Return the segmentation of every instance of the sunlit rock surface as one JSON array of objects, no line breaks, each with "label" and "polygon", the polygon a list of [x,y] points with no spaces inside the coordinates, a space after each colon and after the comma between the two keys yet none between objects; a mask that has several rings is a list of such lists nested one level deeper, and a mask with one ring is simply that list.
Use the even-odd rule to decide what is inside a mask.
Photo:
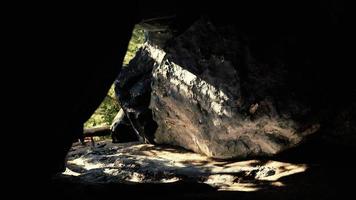
[{"label": "sunlit rock surface", "polygon": [[284,185],[282,178],[293,174],[304,172],[308,167],[303,164],[294,164],[275,161],[266,161],[252,160],[236,162],[232,161],[216,161],[202,155],[171,147],[159,147],[147,144],[130,143],[114,144],[108,141],[102,141],[97,143],[95,149],[90,146],[74,145],[69,153],[68,158],[67,170],[63,174],[77,177],[82,183],[168,183],[186,180],[203,183],[210,185],[218,190],[251,191],[255,191],[267,186],[278,187],[283,187]]},{"label": "sunlit rock surface", "polygon": [[[200,20],[190,27],[186,32],[175,38],[162,50],[151,46],[150,52],[156,58],[153,73],[152,93],[150,107],[154,114],[154,120],[158,123],[158,128],[155,134],[155,142],[162,144],[170,144],[179,146],[216,158],[241,158],[273,155],[297,145],[308,135],[316,132],[319,128],[319,124],[305,117],[311,109],[297,98],[293,96],[293,90],[286,90],[288,86],[286,67],[284,63],[270,63],[255,59],[243,39],[236,30],[229,26],[217,27],[205,20]],[[303,121],[297,120],[303,117]]]},{"label": "sunlit rock surface", "polygon": [[[332,81],[336,71],[327,70],[325,66],[332,68],[340,65],[334,57],[333,62],[325,61],[324,56],[330,51],[312,43],[320,37],[310,37],[303,28],[296,32],[279,32],[278,29],[265,32],[249,32],[242,27],[206,19],[201,19],[179,31],[170,30],[172,34],[162,34],[160,30],[154,34],[147,34],[146,42],[130,63],[122,72],[116,82],[118,96],[134,127],[146,142],[179,146],[215,158],[227,159],[234,158],[249,158],[274,155],[297,146],[310,139],[310,135],[332,153],[338,155],[329,146],[339,149],[354,149],[355,143],[355,91],[347,78],[342,81]],[[313,51],[306,47],[313,47]]]}]

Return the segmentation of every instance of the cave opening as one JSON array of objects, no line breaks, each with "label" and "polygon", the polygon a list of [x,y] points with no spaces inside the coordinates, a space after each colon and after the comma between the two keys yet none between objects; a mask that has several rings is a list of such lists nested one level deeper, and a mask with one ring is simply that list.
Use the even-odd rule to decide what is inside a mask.
[{"label": "cave opening", "polygon": [[[91,117],[84,125],[84,138],[91,138],[91,142],[85,140],[73,144],[67,156],[66,170],[53,180],[74,186],[71,190],[67,191],[69,196],[73,194],[87,196],[86,192],[92,194],[89,190],[105,192],[112,189],[106,185],[116,185],[118,190],[125,185],[134,185],[138,188],[143,187],[152,187],[159,191],[161,187],[171,187],[175,189],[196,193],[218,191],[254,192],[271,188],[282,188],[286,186],[282,178],[306,172],[308,168],[307,164],[289,162],[285,160],[271,159],[233,159],[223,160],[211,158],[174,145],[157,145],[151,142],[138,132],[134,127],[141,124],[131,121],[139,118],[127,114],[137,107],[129,107],[132,100],[127,103],[125,98],[122,103],[119,98],[128,94],[121,94],[125,90],[137,92],[137,86],[147,79],[142,79],[147,73],[152,73],[152,69],[139,71],[147,66],[154,65],[153,60],[145,57],[145,55],[157,56],[153,59],[163,59],[159,49],[155,50],[154,42],[161,44],[172,34],[145,24],[135,26],[124,60],[122,72],[110,89],[104,100]],[[194,87],[191,80],[198,79],[199,74],[193,69],[183,68],[177,64],[173,64],[177,77],[182,76],[183,83],[188,87]],[[215,98],[213,92],[222,95],[226,100],[230,100],[224,92],[218,90],[219,84],[214,86],[202,79],[202,84],[208,87],[204,94],[210,94],[211,98]],[[205,112],[222,112],[215,105]],[[139,99],[138,104],[148,106],[146,102]],[[140,189],[150,193],[155,193],[155,190],[151,191]],[[197,105],[203,110],[202,105]],[[105,185],[105,190],[101,185]]]},{"label": "cave opening", "polygon": [[[344,12],[338,5],[313,3],[309,5],[286,6],[280,9],[274,4],[267,3],[256,7],[243,5],[238,7],[209,3],[204,8],[169,5],[162,13],[151,18],[159,8],[151,5],[146,19],[135,15],[132,19],[121,16],[119,26],[112,27],[111,21],[90,21],[87,26],[77,27],[78,37],[65,36],[59,52],[64,49],[67,54],[58,54],[56,70],[48,76],[53,83],[54,92],[50,94],[55,114],[44,109],[42,119],[46,122],[43,131],[52,141],[38,145],[49,152],[48,159],[41,162],[50,178],[51,192],[65,198],[96,198],[127,194],[133,197],[147,196],[161,198],[169,197],[201,199],[232,198],[252,198],[277,199],[284,197],[311,199],[334,197],[352,190],[352,185],[343,183],[348,179],[353,179],[351,159],[355,151],[355,123],[356,93],[352,70],[348,68],[351,56],[347,50],[348,38]],[[71,145],[80,135],[84,120],[84,137],[106,136]],[[137,37],[144,44],[126,48],[129,36],[132,40],[137,32],[144,36]],[[117,59],[117,54],[126,55],[123,66]],[[138,17],[142,21],[131,33]],[[76,72],[72,70],[76,65],[85,66]],[[216,10],[226,10],[222,15],[216,14]],[[93,31],[93,22],[100,30]],[[118,65],[123,67],[117,77]],[[67,164],[63,170],[63,157]]]}]

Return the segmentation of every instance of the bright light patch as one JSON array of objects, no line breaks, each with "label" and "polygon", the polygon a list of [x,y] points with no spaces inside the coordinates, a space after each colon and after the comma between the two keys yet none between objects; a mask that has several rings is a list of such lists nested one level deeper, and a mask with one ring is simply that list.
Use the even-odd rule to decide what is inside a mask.
[{"label": "bright light patch", "polygon": [[284,187],[285,185],[281,178],[306,171],[307,167],[305,164],[295,164],[277,161],[269,161],[251,160],[235,162],[231,161],[218,161],[210,159],[205,156],[180,149],[166,148],[145,144],[113,144],[109,141],[105,141],[106,145],[105,148],[92,149],[89,147],[78,147],[70,152],[68,160],[68,167],[64,173],[65,175],[78,176],[85,180],[93,182],[101,182],[106,181],[122,183],[123,182],[148,183],[170,183],[183,180],[182,177],[187,177],[192,180],[210,185],[218,190],[251,192],[259,190],[266,186],[271,187]]}]

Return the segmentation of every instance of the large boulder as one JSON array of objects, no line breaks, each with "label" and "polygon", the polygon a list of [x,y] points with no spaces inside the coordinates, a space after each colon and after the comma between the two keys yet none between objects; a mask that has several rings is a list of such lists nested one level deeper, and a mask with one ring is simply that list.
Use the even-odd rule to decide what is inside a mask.
[{"label": "large boulder", "polygon": [[[283,9],[278,9],[279,3],[266,2],[257,6],[249,3],[240,6],[216,5],[206,5],[202,11],[206,17],[191,24],[192,14],[189,19],[181,15],[177,22],[170,22],[168,29],[178,28],[169,32],[163,30],[166,26],[159,24],[157,28],[148,26],[150,31],[159,30],[155,33],[146,35],[151,37],[135,59],[136,75],[130,75],[130,81],[125,81],[126,77],[121,78],[130,85],[127,89],[121,87],[127,103],[134,95],[137,87],[143,89],[145,98],[143,105],[147,106],[149,101],[151,111],[139,106],[128,106],[126,110],[136,110],[130,115],[137,116],[137,110],[146,110],[148,120],[151,115],[159,128],[149,135],[150,140],[160,144],[173,144],[217,158],[240,158],[273,155],[299,145],[311,135],[315,135],[318,141],[314,147],[320,147],[321,141],[354,147],[354,115],[356,97],[355,82],[349,67],[352,55],[347,49],[350,36],[344,13],[336,7],[325,4],[314,3],[297,5],[283,4]],[[149,79],[142,79],[143,75],[142,70]],[[176,26],[181,21],[185,22],[183,26]],[[221,8],[226,12],[216,13]],[[331,149],[341,149],[336,145]],[[189,8],[187,14],[195,9]]]},{"label": "large boulder", "polygon": [[210,21],[200,20],[191,27],[184,33],[174,39],[165,49],[160,51],[163,59],[157,60],[153,72],[152,97],[150,107],[154,113],[154,120],[158,123],[158,128],[155,134],[155,141],[160,144],[174,144],[216,158],[228,158],[273,155],[297,145],[302,142],[305,137],[317,131],[320,125],[317,121],[308,118],[310,111],[309,105],[305,104],[293,95],[293,89],[288,90],[287,68],[286,64],[281,62],[270,63],[259,60],[254,57],[241,36],[231,26],[215,27]]},{"label": "large boulder", "polygon": [[[146,34],[146,42],[126,69],[125,67],[116,82],[116,89],[119,99],[133,126],[146,142],[176,145],[216,158],[227,159],[274,155],[303,143],[308,137],[317,133],[318,144],[337,145],[353,147],[355,125],[354,109],[355,92],[348,83],[350,79],[346,73],[345,80],[332,83],[328,80],[342,73],[331,73],[330,68],[336,62],[336,58],[325,61],[321,58],[321,54],[331,54],[326,48],[313,44],[307,49],[303,46],[313,41],[320,45],[320,40],[315,32],[310,36],[301,30],[288,33],[270,30],[265,33],[252,33],[239,28],[236,24],[202,18],[186,29],[153,32],[151,28]],[[332,94],[326,88],[340,88]]]},{"label": "large boulder", "polygon": [[[224,25],[216,26],[208,20],[199,20],[186,31],[173,39],[163,48],[151,46],[151,54],[155,54],[151,100],[150,107],[158,127],[155,133],[155,142],[159,144],[170,144],[179,146],[216,158],[227,159],[274,155],[301,144],[307,136],[319,131],[322,123],[324,127],[330,128],[327,118],[334,117],[335,110],[333,106],[335,102],[333,98],[323,99],[325,91],[311,75],[320,68],[320,63],[313,63],[315,68],[310,68],[306,62],[310,61],[309,54],[300,54],[296,62],[296,55],[291,55],[302,48],[294,43],[295,38],[302,37],[297,34],[293,37],[286,36],[270,42],[265,42],[266,38],[247,36],[232,25]],[[297,62],[305,65],[297,66]],[[264,49],[261,55],[262,45]]]}]

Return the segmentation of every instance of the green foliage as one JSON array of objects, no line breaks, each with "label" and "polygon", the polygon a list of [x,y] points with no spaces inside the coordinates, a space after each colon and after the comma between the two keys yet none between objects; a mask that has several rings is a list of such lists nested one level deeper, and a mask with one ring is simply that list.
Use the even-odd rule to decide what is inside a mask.
[{"label": "green foliage", "polygon": [[137,51],[142,45],[144,42],[144,30],[139,27],[140,26],[135,26],[134,30],[133,31],[131,39],[129,43],[127,51],[123,62],[124,66],[128,64],[130,60],[134,57]]},{"label": "green foliage", "polygon": [[[96,127],[94,126],[110,125],[112,122],[117,113],[120,109],[120,105],[116,99],[114,88],[114,85],[112,85],[107,95],[101,104],[94,113],[91,117],[84,125],[85,128]],[[123,63],[124,66],[128,65],[129,61],[133,58],[137,51],[142,45],[144,41],[144,31],[137,26],[134,28],[131,39],[129,43],[128,47]]]},{"label": "green foliage", "polygon": [[120,109],[120,106],[117,101],[115,95],[114,89],[114,85],[112,85],[107,95],[101,104],[91,117],[84,125],[84,127],[88,128],[97,126],[106,125],[110,125],[117,113]]}]

